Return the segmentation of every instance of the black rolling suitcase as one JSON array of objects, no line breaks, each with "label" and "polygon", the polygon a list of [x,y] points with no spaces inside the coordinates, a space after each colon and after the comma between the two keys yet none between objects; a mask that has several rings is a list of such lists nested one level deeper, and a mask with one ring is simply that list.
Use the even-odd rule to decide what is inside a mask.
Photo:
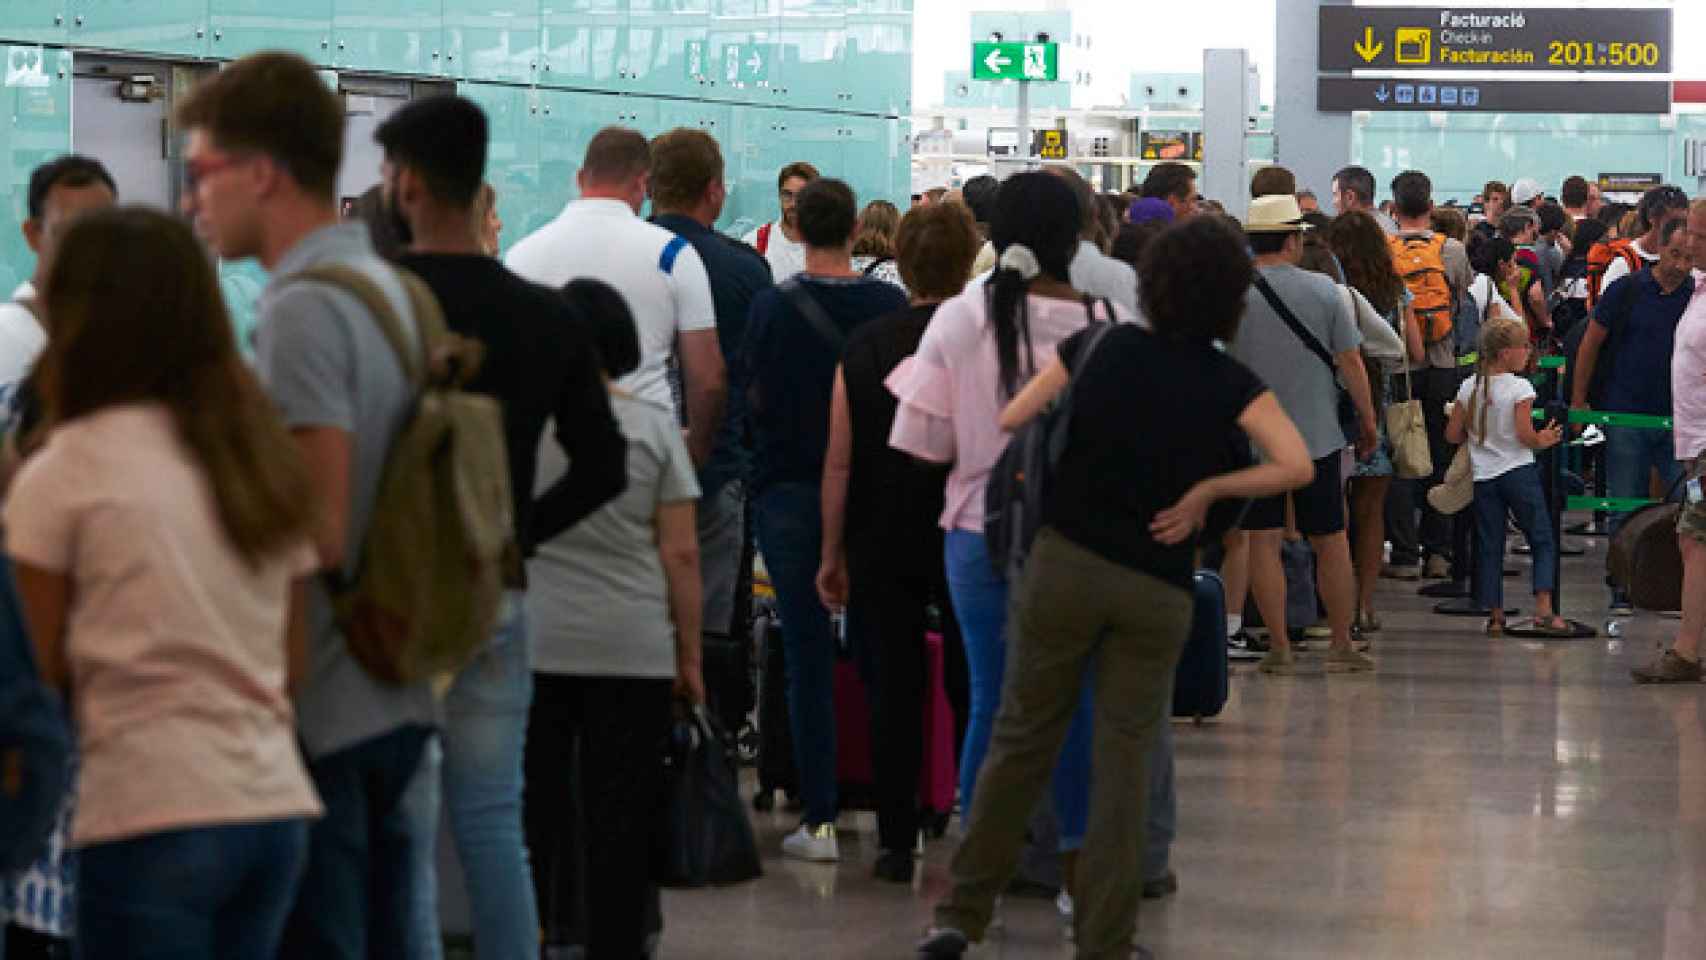
[{"label": "black rolling suitcase", "polygon": [[776,791],[784,792],[790,800],[798,798],[798,784],[788,707],[783,638],[779,619],[772,610],[761,610],[753,619],[753,632],[760,665],[758,685],[758,713],[759,741],[757,766],[758,788],[753,800],[755,810],[768,811],[774,807]]},{"label": "black rolling suitcase", "polygon": [[1195,574],[1195,600],[1191,627],[1177,668],[1173,698],[1173,716],[1201,720],[1219,715],[1229,696],[1229,676],[1224,585],[1218,573],[1204,569]]}]

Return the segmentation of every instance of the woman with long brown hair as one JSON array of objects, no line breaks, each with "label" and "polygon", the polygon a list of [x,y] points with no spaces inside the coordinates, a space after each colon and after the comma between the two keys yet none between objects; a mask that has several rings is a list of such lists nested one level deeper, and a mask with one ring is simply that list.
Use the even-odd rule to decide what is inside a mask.
[{"label": "woman with long brown hair", "polygon": [[[1327,232],[1327,243],[1343,269],[1345,283],[1387,324],[1403,337],[1405,356],[1397,366],[1403,367],[1422,362],[1425,356],[1422,336],[1409,305],[1410,294],[1395,268],[1384,231],[1373,217],[1362,211],[1352,211],[1335,218]],[[1384,435],[1380,449],[1371,460],[1357,463],[1349,481],[1349,513],[1353,535],[1352,546],[1358,601],[1352,630],[1366,643],[1382,626],[1373,609],[1373,599],[1382,563],[1385,536],[1384,507],[1395,473]],[[1365,352],[1364,361],[1377,407],[1391,398],[1395,384],[1386,377],[1384,369]],[[1383,415],[1376,420],[1384,428]]]},{"label": "woman with long brown hair", "polygon": [[852,247],[853,268],[863,276],[884,281],[905,289],[904,284],[898,269],[896,244],[901,218],[898,208],[885,200],[875,200],[867,204],[859,214]]},{"label": "woman with long brown hair", "polygon": [[272,957],[307,857],[307,821],[321,810],[297,749],[289,687],[305,673],[304,579],[315,569],[310,486],[294,444],[240,355],[210,262],[186,225],[159,212],[129,207],[93,214],[68,229],[41,292],[51,334],[37,370],[45,440],[20,469],[4,507],[5,537],[44,681],[70,695],[81,755],[72,841],[81,848],[77,934],[83,956]]}]

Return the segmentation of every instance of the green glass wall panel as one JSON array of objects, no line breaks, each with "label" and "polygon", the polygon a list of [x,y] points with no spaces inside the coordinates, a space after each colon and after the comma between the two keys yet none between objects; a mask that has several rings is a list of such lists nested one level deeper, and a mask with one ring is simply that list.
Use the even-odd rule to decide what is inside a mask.
[{"label": "green glass wall panel", "polygon": [[846,26],[846,0],[782,0],[780,15],[780,105],[800,108],[846,109],[848,88]]},{"label": "green glass wall panel", "polygon": [[461,69],[450,74],[470,79],[531,84],[540,71],[541,39],[541,0],[444,0],[444,23],[459,37]]},{"label": "green glass wall panel", "polygon": [[911,111],[912,0],[847,0],[846,33],[846,94],[839,109],[904,116]]},{"label": "green glass wall panel", "polygon": [[442,72],[443,0],[334,0],[334,63],[341,69],[412,74],[436,74]]},{"label": "green glass wall panel", "polygon": [[199,58],[208,55],[208,0],[70,0],[71,30],[65,42],[71,45]]},{"label": "green glass wall panel", "polygon": [[545,209],[540,200],[539,140],[532,112],[533,103],[529,91],[518,87],[478,83],[459,84],[459,93],[481,106],[488,118],[489,136],[487,167],[487,179],[495,188],[498,214],[503,222],[500,243],[504,251],[561,211]]},{"label": "green glass wall panel", "polygon": [[628,92],[643,94],[706,96],[709,92],[708,84],[714,73],[709,46],[711,0],[629,0],[626,67],[628,75]]},{"label": "green glass wall panel", "polygon": [[64,44],[68,36],[70,19],[68,10],[71,0],[0,0],[0,40],[17,43]]},{"label": "green glass wall panel", "polygon": [[1657,173],[1674,183],[1682,178],[1680,141],[1697,121],[1686,117],[1551,115],[1478,115],[1370,114],[1353,124],[1352,157],[1374,173],[1381,197],[1386,197],[1391,179],[1406,169],[1423,169],[1433,181],[1435,200],[1467,202],[1489,180],[1513,181],[1521,176],[1535,178],[1548,193],[1555,193],[1569,175],[1580,174],[1591,178],[1602,172]]},{"label": "green glass wall panel", "polygon": [[10,121],[0,132],[0,157],[4,163],[4,177],[0,181],[0,190],[4,190],[12,228],[0,231],[0,297],[9,298],[14,289],[34,274],[35,258],[16,226],[28,218],[27,195],[29,177],[36,166],[70,150],[72,99],[72,53],[38,46],[5,46],[6,72],[0,95]]},{"label": "green glass wall panel", "polygon": [[627,85],[626,41],[627,0],[545,0],[541,12],[543,28],[543,53],[540,83],[548,85],[618,91]]},{"label": "green glass wall panel", "polygon": [[217,264],[219,286],[231,318],[239,346],[245,356],[253,356],[253,340],[260,297],[269,279],[269,273],[254,258],[235,261],[220,260]]},{"label": "green glass wall panel", "polygon": [[221,59],[235,59],[260,50],[287,50],[301,54],[316,63],[328,65],[332,64],[332,0],[210,0],[209,13],[211,33],[208,50],[210,56]]}]

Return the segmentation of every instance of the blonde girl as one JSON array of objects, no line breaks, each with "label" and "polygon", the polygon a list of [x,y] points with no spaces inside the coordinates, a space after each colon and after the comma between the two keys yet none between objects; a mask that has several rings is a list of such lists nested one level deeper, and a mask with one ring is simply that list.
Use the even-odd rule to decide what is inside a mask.
[{"label": "blonde girl", "polygon": [[1447,442],[1468,445],[1475,483],[1473,506],[1477,537],[1474,599],[1489,612],[1488,636],[1504,634],[1502,577],[1507,515],[1513,516],[1532,549],[1536,614],[1531,627],[1543,635],[1569,636],[1570,626],[1552,606],[1557,574],[1557,551],[1534,451],[1552,448],[1561,440],[1561,428],[1551,421],[1540,431],[1533,427],[1534,388],[1520,373],[1528,368],[1531,348],[1527,326],[1519,320],[1498,316],[1482,326],[1475,377],[1462,384],[1447,427]]}]

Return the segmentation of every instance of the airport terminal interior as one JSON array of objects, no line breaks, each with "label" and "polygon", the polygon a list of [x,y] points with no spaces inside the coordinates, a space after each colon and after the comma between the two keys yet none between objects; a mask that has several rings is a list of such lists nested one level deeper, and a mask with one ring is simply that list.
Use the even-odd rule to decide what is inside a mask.
[{"label": "airport terminal interior", "polygon": [[[1395,180],[1417,169],[1432,176],[1432,199],[1509,249],[1495,272],[1521,260],[1491,204],[1557,208],[1572,177],[1599,202],[1628,204],[1621,238],[1687,239],[1706,216],[1705,66],[1680,51],[1706,0],[1629,3],[1628,44],[1603,34],[1583,49],[1513,21],[1428,33],[1434,44],[1505,36],[1578,57],[1564,70],[1405,73],[1442,63],[1402,16],[1433,24],[1446,6],[1217,0],[1216,15],[1275,9],[1280,57],[1226,47],[1199,25],[1185,65],[1130,62],[1113,30],[1141,26],[1144,0],[0,0],[0,210],[0,295],[36,277],[37,255],[19,225],[40,218],[31,172],[70,152],[98,159],[112,174],[120,201],[181,214],[220,167],[196,166],[180,108],[222,71],[264,50],[297,54],[336,96],[347,122],[334,199],[344,214],[383,179],[377,130],[411,106],[453,94],[479,107],[490,126],[484,173],[504,227],[491,251],[518,273],[516,249],[573,211],[595,136],[614,127],[653,137],[688,129],[716,139],[726,192],[706,227],[756,246],[795,246],[796,163],[846,183],[858,208],[885,200],[899,217],[943,203],[965,205],[987,268],[1032,282],[1047,269],[1009,258],[971,205],[972,183],[1065,169],[1090,210],[1119,208],[1101,239],[1106,261],[1141,210],[1162,228],[1200,213],[1231,216],[1236,236],[1281,199],[1279,232],[1306,232],[1354,205],[1396,234]],[[1172,717],[1178,824],[1170,858],[1178,889],[1140,904],[1132,956],[1192,960],[1706,960],[1706,704],[1700,684],[1631,681],[1677,642],[1679,611],[1608,607],[1608,536],[1595,497],[1632,511],[1658,494],[1642,466],[1638,495],[1606,491],[1604,469],[1567,428],[1547,495],[1563,529],[1559,611],[1582,628],[1576,637],[1489,636],[1483,610],[1449,616],[1417,591],[1445,578],[1380,579],[1373,606],[1384,625],[1356,633],[1379,668],[1330,671],[1324,636],[1301,640],[1294,676],[1266,675],[1232,643],[1226,704],[1208,717]],[[817,825],[788,794],[758,802],[766,683],[796,683],[759,641],[747,647],[755,704],[728,749],[763,873],[749,880],[661,889],[662,930],[646,947],[657,960],[869,960],[960,955],[919,949],[940,932],[970,811],[957,804],[924,831],[910,883],[882,881],[876,812],[863,802]],[[477,954],[475,905],[446,813],[436,846],[436,888],[422,919],[443,941],[368,953],[379,960],[522,960]],[[1015,884],[999,900],[996,925],[965,955],[1001,960],[1079,957],[1053,887]],[[243,358],[251,361],[270,275],[255,258],[208,255]],[[1628,97],[1661,97],[1661,106],[1588,114],[1569,109],[1567,85],[1625,82]],[[0,942],[0,960],[72,958],[68,929],[40,929]],[[1503,574],[1512,621],[1535,616],[1531,560],[1514,536]],[[658,435],[686,435],[681,342],[673,325],[662,340],[673,379]],[[839,843],[839,863],[782,852],[824,826]],[[1469,378],[1481,367],[1475,344],[1447,345],[1437,373]],[[970,32],[944,40],[922,26],[933,3],[952,4]],[[914,61],[929,45],[953,42],[953,68],[917,81]],[[0,927],[37,913],[0,873]],[[1571,3],[1563,24],[1595,30],[1619,10]],[[847,285],[905,254],[893,245],[835,276]],[[540,960],[636,960],[546,942]],[[732,536],[763,553],[756,499]],[[670,275],[686,242],[678,237],[641,265]],[[1295,172],[1272,197],[1248,197],[1254,175]],[[1128,281],[1125,300],[1105,306],[1111,319],[1136,319],[1139,295]],[[1534,409],[1569,420],[1570,397],[1547,391]],[[816,478],[805,488],[811,538],[820,537]],[[1342,174],[1354,169],[1375,186],[1360,205]],[[1660,254],[1639,249],[1623,254],[1650,279]],[[1423,102],[1389,102],[1400,82],[1430,91]],[[1697,259],[1679,282],[1706,290],[1706,264]],[[899,263],[885,304],[908,304]],[[1609,48],[1618,46],[1619,72],[1591,72]],[[0,384],[7,431],[17,383]],[[708,256],[705,307],[720,279]],[[1566,351],[1537,330],[1542,352]],[[1091,74],[1120,76],[1092,92]]]}]

